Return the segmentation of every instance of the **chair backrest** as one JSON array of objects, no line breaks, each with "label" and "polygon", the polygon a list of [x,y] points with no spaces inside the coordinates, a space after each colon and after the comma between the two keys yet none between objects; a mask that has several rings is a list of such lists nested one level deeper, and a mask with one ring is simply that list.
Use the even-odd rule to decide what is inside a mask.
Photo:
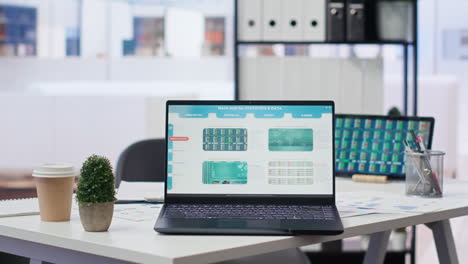
[{"label": "chair backrest", "polygon": [[164,181],[165,177],[164,173],[165,171],[165,156],[166,152],[165,147],[165,139],[149,139],[136,142],[131,145],[124,150],[119,157],[117,164],[115,186],[117,188],[122,180],[129,181]]}]

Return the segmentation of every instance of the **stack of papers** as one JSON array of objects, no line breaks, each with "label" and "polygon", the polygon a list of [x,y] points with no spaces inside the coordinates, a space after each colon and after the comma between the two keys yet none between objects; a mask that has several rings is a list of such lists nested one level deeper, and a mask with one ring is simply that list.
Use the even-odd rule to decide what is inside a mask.
[{"label": "stack of papers", "polygon": [[37,198],[27,198],[29,199],[6,200],[0,200],[0,217],[17,216],[32,215],[39,214],[39,204]]},{"label": "stack of papers", "polygon": [[139,202],[137,201],[145,202],[143,201],[152,202],[164,202],[164,194],[165,188],[163,182],[135,182],[121,181],[119,188],[117,191],[117,200],[120,201]]}]

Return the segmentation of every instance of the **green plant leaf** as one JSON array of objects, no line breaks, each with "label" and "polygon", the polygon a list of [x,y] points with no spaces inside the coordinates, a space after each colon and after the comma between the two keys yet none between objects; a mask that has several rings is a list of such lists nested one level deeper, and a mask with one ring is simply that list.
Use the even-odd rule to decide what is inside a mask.
[{"label": "green plant leaf", "polygon": [[81,174],[76,193],[76,199],[80,204],[87,203],[98,203],[113,202],[117,199],[115,198],[114,175],[110,161],[105,157],[96,155],[92,155],[86,159],[81,169]]}]

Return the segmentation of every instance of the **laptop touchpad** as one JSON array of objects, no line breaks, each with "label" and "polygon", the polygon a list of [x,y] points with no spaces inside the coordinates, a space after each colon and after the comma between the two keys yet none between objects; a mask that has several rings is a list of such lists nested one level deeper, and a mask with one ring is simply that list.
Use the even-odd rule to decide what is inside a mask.
[{"label": "laptop touchpad", "polygon": [[248,227],[248,225],[249,221],[243,220],[218,220],[217,222],[217,226],[221,228],[244,228]]},{"label": "laptop touchpad", "polygon": [[226,219],[219,219],[221,220],[217,220],[217,227],[224,228],[264,228],[266,223],[271,229],[279,228],[280,226],[281,221],[273,220],[265,221],[261,221],[255,220],[257,221],[248,220]]}]

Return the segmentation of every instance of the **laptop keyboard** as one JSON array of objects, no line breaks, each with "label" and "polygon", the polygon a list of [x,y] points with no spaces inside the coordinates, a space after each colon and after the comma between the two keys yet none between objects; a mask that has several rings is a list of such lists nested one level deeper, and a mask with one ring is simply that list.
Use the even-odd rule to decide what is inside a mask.
[{"label": "laptop keyboard", "polygon": [[277,220],[292,220],[296,219],[321,220],[334,220],[334,211],[332,206],[293,205],[261,205],[211,204],[172,204],[166,206],[165,217],[170,218],[190,218],[213,219],[238,219]]}]

